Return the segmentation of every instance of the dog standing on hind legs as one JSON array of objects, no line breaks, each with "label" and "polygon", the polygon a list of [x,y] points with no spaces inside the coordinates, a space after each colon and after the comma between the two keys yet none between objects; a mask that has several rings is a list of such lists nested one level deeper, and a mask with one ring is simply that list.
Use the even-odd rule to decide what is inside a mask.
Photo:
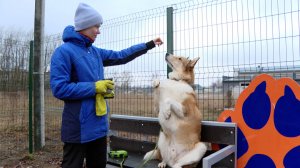
[{"label": "dog standing on hind legs", "polygon": [[162,129],[159,135],[157,149],[147,152],[143,159],[145,160],[158,159],[162,161],[158,165],[159,168],[165,168],[167,165],[173,168],[180,168],[184,166],[191,166],[197,164],[206,152],[207,148],[203,142],[200,142],[201,126],[202,115],[197,103],[196,95],[192,87],[194,84],[194,66],[200,58],[196,58],[192,60],[182,57],[175,56],[167,53],[166,56],[166,61],[173,71],[169,75],[169,79],[160,81],[156,79],[153,84],[154,86],[154,103],[155,109],[158,113],[158,118]]}]

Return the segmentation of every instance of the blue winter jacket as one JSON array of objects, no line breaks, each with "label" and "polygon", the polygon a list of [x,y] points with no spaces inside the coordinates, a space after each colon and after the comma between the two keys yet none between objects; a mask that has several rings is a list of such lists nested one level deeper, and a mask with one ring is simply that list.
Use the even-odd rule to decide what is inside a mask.
[{"label": "blue winter jacket", "polygon": [[96,116],[95,107],[95,82],[104,79],[104,66],[110,66],[124,64],[145,53],[156,45],[152,41],[135,45],[120,51],[107,50],[95,47],[89,39],[75,31],[73,26],[67,26],[63,33],[63,39],[64,43],[56,49],[51,59],[50,76],[50,83],[53,95],[57,98],[64,101],[64,107],[62,117],[61,137],[63,142],[76,143],[85,143],[106,136],[108,131],[108,120],[107,115],[100,117]]}]

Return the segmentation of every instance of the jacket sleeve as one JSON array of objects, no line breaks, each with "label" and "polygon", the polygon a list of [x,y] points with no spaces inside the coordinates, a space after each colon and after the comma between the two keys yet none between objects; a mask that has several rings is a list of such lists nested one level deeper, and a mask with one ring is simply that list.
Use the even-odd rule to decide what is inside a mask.
[{"label": "jacket sleeve", "polygon": [[70,57],[67,56],[67,54],[61,52],[61,48],[58,48],[54,53],[51,59],[50,72],[50,83],[51,89],[53,94],[56,98],[64,100],[73,99],[73,100],[80,99],[88,98],[95,95],[95,83],[93,82],[77,82],[71,81],[72,62],[71,61]]},{"label": "jacket sleeve", "polygon": [[150,41],[146,43],[143,43],[135,45],[132,46],[126,49],[124,49],[120,51],[116,51],[110,50],[100,49],[100,54],[102,58],[104,67],[105,66],[109,66],[125,64],[131,61],[137,57],[141,55],[146,53],[149,50],[155,47],[155,45],[154,41]]}]

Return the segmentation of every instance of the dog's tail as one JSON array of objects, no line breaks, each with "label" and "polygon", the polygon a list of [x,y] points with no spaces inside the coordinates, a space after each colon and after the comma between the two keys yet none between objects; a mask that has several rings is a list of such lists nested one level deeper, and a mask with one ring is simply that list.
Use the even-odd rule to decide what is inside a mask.
[{"label": "dog's tail", "polygon": [[160,151],[159,149],[155,149],[146,153],[143,160],[147,161],[145,160],[151,160],[156,159],[161,160],[161,156]]}]

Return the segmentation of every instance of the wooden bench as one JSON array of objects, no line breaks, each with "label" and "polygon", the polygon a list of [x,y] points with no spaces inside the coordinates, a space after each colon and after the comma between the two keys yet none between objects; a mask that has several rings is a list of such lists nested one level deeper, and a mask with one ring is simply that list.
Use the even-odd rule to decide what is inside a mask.
[{"label": "wooden bench", "polygon": [[[110,119],[110,131],[109,150],[124,150],[128,151],[128,157],[125,161],[123,165],[124,168],[136,168],[140,167],[147,168],[154,168],[158,166],[159,161],[155,160],[152,160],[143,165],[143,157],[145,153],[149,151],[154,149],[157,141],[149,140],[152,137],[157,137],[160,130],[160,126],[157,118],[145,117],[130,116],[122,115],[112,115]],[[219,150],[215,151],[209,150],[198,164],[197,167],[201,167],[206,168],[214,167],[231,168],[236,167],[236,157],[237,135],[237,127],[235,123],[231,123],[207,121],[202,121],[201,141],[211,143],[227,145],[225,147]],[[122,160],[118,158],[108,158],[108,164],[116,166],[119,166]]]}]

